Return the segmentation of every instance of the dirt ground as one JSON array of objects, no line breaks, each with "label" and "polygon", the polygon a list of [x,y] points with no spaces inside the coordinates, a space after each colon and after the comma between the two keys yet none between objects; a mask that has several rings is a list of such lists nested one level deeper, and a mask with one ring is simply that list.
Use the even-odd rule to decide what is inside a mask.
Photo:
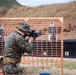
[{"label": "dirt ground", "polygon": [[[44,73],[47,72],[51,74],[49,75],[61,75],[61,68],[58,66],[41,66],[43,65],[36,67],[38,66],[29,66],[25,67],[23,66],[25,65],[21,66],[24,67],[24,71],[23,70],[23,75],[25,75],[26,72],[26,75],[39,75],[40,73]],[[76,75],[76,65],[75,67],[76,63],[76,59],[64,58],[63,61],[63,75]]]},{"label": "dirt ground", "polygon": [[[47,72],[51,74],[49,75],[61,75],[61,68],[58,66],[41,66],[43,65],[39,66],[31,66],[29,65],[27,66],[23,64],[20,64],[20,65],[22,69],[23,70],[22,75],[39,75],[40,73],[44,73]],[[64,58],[63,61],[63,75],[76,75],[76,65],[75,67],[76,63],[76,59],[74,59]],[[1,73],[2,71],[3,70],[0,70]],[[1,75],[3,74],[0,74]]]}]

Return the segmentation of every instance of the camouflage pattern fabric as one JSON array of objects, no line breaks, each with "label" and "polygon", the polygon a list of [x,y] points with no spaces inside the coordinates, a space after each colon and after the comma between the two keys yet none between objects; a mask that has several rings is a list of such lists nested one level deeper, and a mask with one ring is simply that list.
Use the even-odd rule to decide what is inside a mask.
[{"label": "camouflage pattern fabric", "polygon": [[28,42],[24,39],[23,35],[22,35],[19,33],[15,31],[16,32],[12,32],[8,37],[5,43],[4,54],[5,57],[15,58],[19,60],[20,60],[23,52],[30,53],[32,52],[33,48],[33,44],[29,43],[26,43]]},{"label": "camouflage pattern fabric", "polygon": [[6,64],[8,65],[4,65],[2,68],[4,75],[22,75],[22,71],[18,65],[14,64]]},{"label": "camouflage pattern fabric", "polygon": [[[21,60],[22,53],[25,52],[30,53],[33,49],[33,44],[27,42],[23,36],[23,35],[16,31],[12,32],[7,38],[6,43],[5,41],[4,53],[4,57],[7,58],[11,59],[12,58],[19,60]],[[21,75],[21,70],[20,72],[19,67],[18,69],[16,63],[19,63],[21,61],[15,63],[11,62],[9,63],[8,61],[8,63],[3,65],[2,68],[4,75]]]}]

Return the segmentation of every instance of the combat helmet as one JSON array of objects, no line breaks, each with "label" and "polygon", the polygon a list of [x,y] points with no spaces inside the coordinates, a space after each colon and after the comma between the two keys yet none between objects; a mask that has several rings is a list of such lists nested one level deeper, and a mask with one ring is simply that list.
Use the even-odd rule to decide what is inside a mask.
[{"label": "combat helmet", "polygon": [[26,31],[30,32],[30,25],[29,24],[25,22],[21,22],[18,27],[18,29],[23,30],[21,31]]}]

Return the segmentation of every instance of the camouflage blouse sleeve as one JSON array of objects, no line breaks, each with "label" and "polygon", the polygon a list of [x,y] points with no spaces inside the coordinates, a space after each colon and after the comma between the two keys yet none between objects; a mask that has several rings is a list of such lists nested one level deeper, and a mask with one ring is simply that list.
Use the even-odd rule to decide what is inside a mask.
[{"label": "camouflage blouse sleeve", "polygon": [[23,37],[19,37],[17,41],[17,45],[21,51],[22,49],[23,52],[30,53],[31,53],[33,49],[33,44],[31,43],[27,43],[24,39]]}]

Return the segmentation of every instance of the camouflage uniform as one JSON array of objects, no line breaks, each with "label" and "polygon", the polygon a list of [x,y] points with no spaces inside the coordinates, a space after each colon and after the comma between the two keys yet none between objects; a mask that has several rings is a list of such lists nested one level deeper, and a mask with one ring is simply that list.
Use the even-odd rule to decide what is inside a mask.
[{"label": "camouflage uniform", "polygon": [[[15,31],[11,33],[8,37],[5,43],[4,55],[5,59],[9,62],[7,63],[5,63],[2,67],[4,75],[21,75],[20,72],[21,72],[19,68],[16,67],[18,67],[17,64],[18,63],[21,61],[21,57],[23,52],[25,52],[30,53],[33,49],[33,44],[32,43],[28,43],[23,36],[19,31]],[[28,24],[24,24],[22,25],[26,25],[25,30],[27,27],[27,25]],[[28,30],[29,29],[27,29],[27,30]]]}]

